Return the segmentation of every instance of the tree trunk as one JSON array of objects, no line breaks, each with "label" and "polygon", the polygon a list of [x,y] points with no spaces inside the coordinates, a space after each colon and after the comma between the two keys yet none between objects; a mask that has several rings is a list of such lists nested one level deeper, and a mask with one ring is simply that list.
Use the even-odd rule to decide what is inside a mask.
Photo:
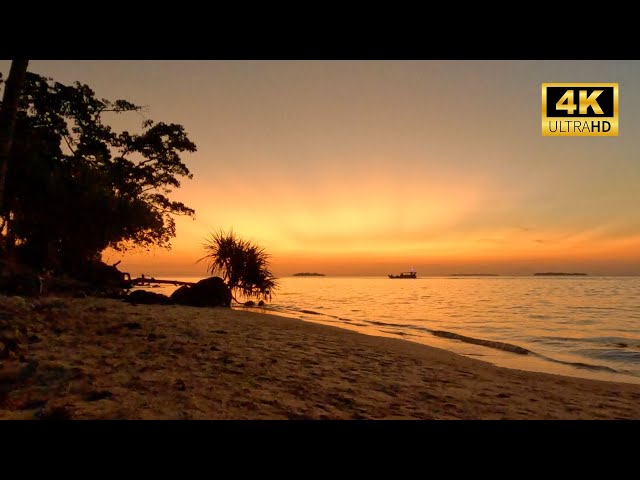
[{"label": "tree trunk", "polygon": [[8,161],[13,139],[19,100],[21,92],[25,79],[29,60],[13,60],[11,66],[10,72],[5,84],[3,99],[0,109],[0,213],[4,205],[5,182],[8,166]]}]

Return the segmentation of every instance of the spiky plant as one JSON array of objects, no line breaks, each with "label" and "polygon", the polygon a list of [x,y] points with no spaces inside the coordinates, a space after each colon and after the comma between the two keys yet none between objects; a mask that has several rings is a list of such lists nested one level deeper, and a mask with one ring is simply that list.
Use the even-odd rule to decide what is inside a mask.
[{"label": "spiky plant", "polygon": [[276,278],[270,270],[269,260],[270,256],[264,249],[252,241],[241,239],[232,231],[226,232],[222,230],[210,234],[205,243],[204,248],[207,254],[198,261],[208,261],[208,272],[212,275],[220,275],[232,291],[233,299],[238,302],[235,296],[239,294],[247,298],[253,298],[271,299],[272,292],[277,286]]}]

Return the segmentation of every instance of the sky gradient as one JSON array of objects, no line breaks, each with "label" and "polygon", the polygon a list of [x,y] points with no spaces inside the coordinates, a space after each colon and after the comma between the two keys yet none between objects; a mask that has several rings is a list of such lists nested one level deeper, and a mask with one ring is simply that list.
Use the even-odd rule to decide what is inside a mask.
[{"label": "sky gradient", "polygon": [[[134,275],[205,275],[205,265],[194,263],[203,255],[202,244],[209,231],[228,228],[263,245],[271,254],[276,276],[308,270],[341,275],[381,275],[414,268],[422,275],[481,272],[507,274],[527,274],[539,271],[583,271],[594,274],[640,274],[640,61],[236,61],[33,61],[28,69],[67,84],[76,80],[89,84],[100,98],[123,98],[147,107],[145,117],[183,124],[199,150],[182,158],[195,176],[170,196],[197,210],[195,219],[179,218],[172,250],[124,254],[105,252],[105,260]],[[618,82],[620,86],[620,137],[542,137],[540,130],[540,87],[542,82]],[[116,129],[140,130],[141,116],[133,114],[108,119]],[[0,70],[6,78],[10,62],[0,61]]]}]

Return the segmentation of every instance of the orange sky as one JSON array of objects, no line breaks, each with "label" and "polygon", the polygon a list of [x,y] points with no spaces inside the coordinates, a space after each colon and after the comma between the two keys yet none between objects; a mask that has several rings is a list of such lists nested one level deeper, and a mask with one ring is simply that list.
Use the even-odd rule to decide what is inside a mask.
[{"label": "orange sky", "polygon": [[[199,150],[183,158],[195,176],[171,196],[197,210],[196,219],[179,218],[172,250],[124,255],[106,251],[106,261],[122,260],[120,268],[136,275],[204,275],[205,266],[194,262],[203,255],[202,243],[209,232],[224,227],[256,241],[271,251],[275,274],[284,275],[300,271],[317,271],[332,274],[382,275],[415,267],[423,275],[473,272],[525,274],[545,270],[575,270],[598,274],[640,274],[640,135],[640,62],[432,61],[361,62],[169,61],[32,61],[29,69],[67,83],[76,80],[88,83],[100,97],[127,99],[148,106],[148,118],[183,124]],[[540,86],[542,82],[620,82],[620,137],[552,138],[540,135]],[[114,128],[140,129],[141,118],[113,118]],[[9,62],[0,62],[0,70],[6,75]]]}]

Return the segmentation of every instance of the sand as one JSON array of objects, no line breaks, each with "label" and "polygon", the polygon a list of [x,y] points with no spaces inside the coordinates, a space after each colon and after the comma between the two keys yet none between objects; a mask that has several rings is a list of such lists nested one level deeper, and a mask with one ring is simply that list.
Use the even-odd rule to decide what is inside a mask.
[{"label": "sand", "polygon": [[333,327],[259,313],[219,308],[131,305],[108,299],[55,299],[28,300],[4,297],[0,307],[0,374],[0,419],[607,419],[640,419],[640,385],[606,382],[507,369],[432,347],[397,339],[369,336]]}]

